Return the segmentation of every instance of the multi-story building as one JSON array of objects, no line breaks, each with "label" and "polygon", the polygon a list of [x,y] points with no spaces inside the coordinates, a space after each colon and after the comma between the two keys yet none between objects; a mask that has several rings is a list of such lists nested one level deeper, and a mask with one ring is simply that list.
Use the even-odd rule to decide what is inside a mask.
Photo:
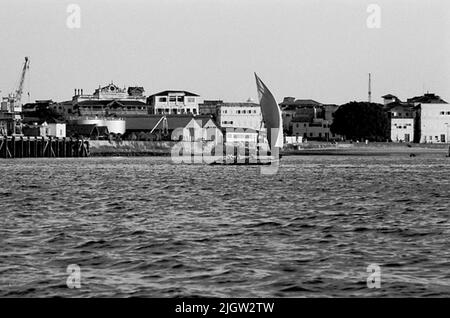
[{"label": "multi-story building", "polygon": [[217,123],[222,129],[231,128],[249,128],[254,130],[259,131],[263,130],[262,121],[262,117],[260,105],[252,102],[226,102],[218,105],[217,108]]},{"label": "multi-story building", "polygon": [[282,111],[283,129],[287,134],[292,134],[292,122],[295,117],[298,122],[300,117],[303,117],[303,120],[308,121],[312,120],[314,117],[314,113],[318,111],[322,106],[322,104],[314,100],[308,99],[295,99],[295,97],[285,97],[279,105]]},{"label": "multi-story building", "polygon": [[422,96],[420,96],[408,99],[408,102],[415,105],[415,109],[417,113],[415,124],[416,124],[416,136],[415,141],[423,143],[450,143],[450,105],[438,96],[434,94],[427,93]]},{"label": "multi-story building", "polygon": [[331,122],[322,118],[315,118],[310,121],[301,121],[303,120],[297,121],[295,118],[291,123],[292,131],[292,135],[295,136],[302,137],[307,140],[309,139],[320,140],[325,140],[327,141],[332,140],[336,140],[342,137],[331,132],[330,128]]},{"label": "multi-story building", "polygon": [[391,141],[396,142],[410,142],[414,141],[415,137],[415,114],[414,105],[409,103],[404,103],[398,100],[390,103],[385,103],[385,110],[387,111],[390,122],[390,135]]},{"label": "multi-story building", "polygon": [[201,96],[187,91],[166,90],[152,95],[147,98],[147,103],[149,106],[149,114],[164,114],[169,115],[187,114],[191,114],[195,115],[199,114],[199,105],[201,102]]},{"label": "multi-story building", "polygon": [[285,97],[282,103],[279,104],[282,110],[283,126],[286,134],[307,139],[328,140],[338,139],[341,137],[330,132],[330,127],[333,121],[333,115],[339,106],[331,104],[323,104],[311,99],[296,99],[293,97]]},{"label": "multi-story building", "polygon": [[211,115],[214,120],[216,120],[218,115],[218,105],[223,104],[223,100],[204,100],[203,102],[199,104],[199,114],[202,115]]},{"label": "multi-story building", "polygon": [[118,116],[131,115],[144,115],[148,114],[148,107],[144,93],[144,89],[141,87],[118,88],[115,84],[111,83],[103,87],[96,89],[92,95],[83,93],[83,89],[75,89],[72,101],[68,101],[54,104],[51,107],[56,111],[67,116],[105,116],[114,115]]}]

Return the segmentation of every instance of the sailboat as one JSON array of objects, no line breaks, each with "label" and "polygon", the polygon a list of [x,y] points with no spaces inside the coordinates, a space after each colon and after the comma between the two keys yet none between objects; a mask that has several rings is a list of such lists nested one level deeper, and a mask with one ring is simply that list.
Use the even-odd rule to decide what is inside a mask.
[{"label": "sailboat", "polygon": [[245,151],[244,155],[239,155],[238,149],[235,147],[233,154],[225,155],[209,164],[216,165],[270,165],[281,160],[280,151],[283,146],[283,128],[281,110],[271,92],[258,76],[255,72],[255,76],[259,102],[261,109],[262,116],[266,129],[267,138],[269,150],[263,149],[258,145],[252,152],[246,144],[244,149]]}]

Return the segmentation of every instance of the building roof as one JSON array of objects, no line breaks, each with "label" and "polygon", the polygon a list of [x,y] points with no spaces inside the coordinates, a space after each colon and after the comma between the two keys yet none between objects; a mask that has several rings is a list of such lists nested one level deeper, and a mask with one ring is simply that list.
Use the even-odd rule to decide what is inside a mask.
[{"label": "building roof", "polygon": [[135,100],[118,100],[112,99],[114,100],[85,100],[77,103],[76,106],[111,106],[115,105],[124,106],[137,106],[142,107],[147,106],[147,104],[143,102]]},{"label": "building roof", "polygon": [[414,105],[410,103],[404,102],[397,100],[397,101],[390,103],[385,106],[384,107],[384,111],[389,112],[393,109],[396,108],[400,108],[405,109],[408,111],[409,111],[413,112],[414,108]]},{"label": "building roof", "polygon": [[387,94],[383,96],[380,96],[384,99],[398,99],[395,95],[389,94]]},{"label": "building roof", "polygon": [[155,94],[150,95],[149,97],[158,96],[166,96],[173,93],[184,93],[185,96],[194,96],[199,97],[200,95],[186,91],[182,90],[166,90]]},{"label": "building roof", "polygon": [[[134,131],[150,131],[154,128],[159,129],[163,129],[163,121],[159,122],[164,115],[147,115],[145,116],[134,117],[130,116],[126,117],[126,122],[127,130]],[[204,116],[200,115],[196,116],[188,115],[166,115],[168,127],[169,130],[186,127],[193,118],[202,128],[211,118],[210,116]]]},{"label": "building roof", "polygon": [[432,93],[427,93],[422,96],[418,96],[411,98],[407,99],[407,102],[412,103],[435,103],[437,104],[446,103],[444,104],[448,103],[439,97],[439,96]]},{"label": "building roof", "polygon": [[250,102],[225,102],[218,105],[220,107],[260,107],[260,105],[256,103]]}]

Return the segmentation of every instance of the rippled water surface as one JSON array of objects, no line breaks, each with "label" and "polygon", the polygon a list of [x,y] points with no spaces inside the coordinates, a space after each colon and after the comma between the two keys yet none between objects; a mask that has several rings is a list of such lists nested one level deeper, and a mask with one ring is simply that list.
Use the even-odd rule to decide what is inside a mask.
[{"label": "rippled water surface", "polygon": [[[115,158],[55,159],[0,161],[0,296],[102,296],[233,296],[237,297],[366,296],[450,296],[450,160],[439,156],[345,157],[344,156],[284,157],[278,174],[271,176],[260,175],[258,166],[204,166],[172,165],[169,158]],[[369,289],[366,285],[368,264],[381,265],[381,289]],[[69,289],[66,284],[68,264],[78,264],[81,269],[81,289]]]}]

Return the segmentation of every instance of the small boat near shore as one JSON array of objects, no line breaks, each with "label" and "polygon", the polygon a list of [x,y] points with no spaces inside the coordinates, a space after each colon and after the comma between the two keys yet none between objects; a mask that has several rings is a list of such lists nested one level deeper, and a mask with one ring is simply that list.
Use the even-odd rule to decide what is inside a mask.
[{"label": "small boat near shore", "polygon": [[265,126],[269,150],[265,152],[265,154],[259,152],[258,148],[253,155],[248,155],[249,149],[245,149],[246,155],[238,155],[236,150],[234,155],[226,155],[210,163],[210,165],[268,165],[280,163],[279,162],[281,158],[280,151],[283,147],[283,128],[281,110],[271,92],[258,76],[255,72],[255,76],[259,102],[261,108],[262,118]]}]

